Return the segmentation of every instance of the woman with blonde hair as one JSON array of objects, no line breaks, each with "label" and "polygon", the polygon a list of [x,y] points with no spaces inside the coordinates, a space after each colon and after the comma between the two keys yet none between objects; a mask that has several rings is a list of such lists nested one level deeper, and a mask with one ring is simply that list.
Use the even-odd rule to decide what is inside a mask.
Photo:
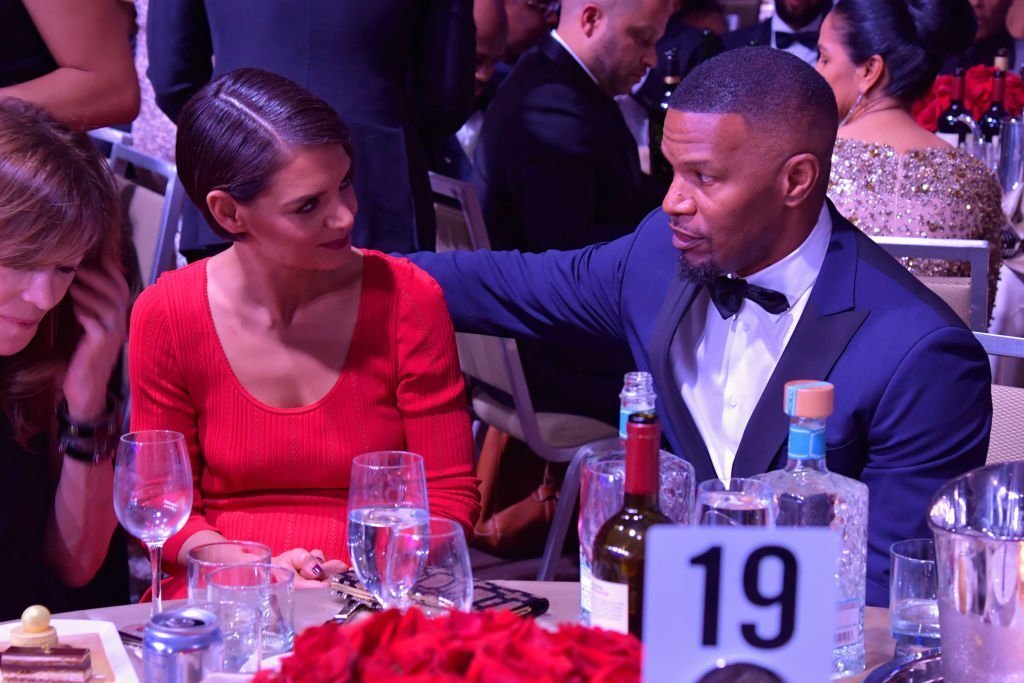
[{"label": "woman with blonde hair", "polygon": [[48,569],[69,586],[85,585],[102,565],[116,521],[112,505],[112,463],[119,425],[115,399],[108,398],[108,386],[124,342],[129,291],[121,270],[120,208],[112,175],[88,142],[36,106],[11,98],[0,99],[0,473],[0,557],[4,557],[4,581],[0,583],[0,620],[16,616],[25,606],[45,598]]}]

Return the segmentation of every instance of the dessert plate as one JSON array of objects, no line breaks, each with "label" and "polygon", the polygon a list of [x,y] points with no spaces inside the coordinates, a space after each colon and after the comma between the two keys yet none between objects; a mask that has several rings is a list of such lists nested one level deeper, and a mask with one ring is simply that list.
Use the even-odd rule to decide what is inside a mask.
[{"label": "dessert plate", "polygon": [[[84,640],[76,637],[94,634],[99,637],[103,652],[114,675],[113,683],[139,683],[139,679],[118,634],[116,627],[112,622],[87,620],[52,619],[50,625],[56,629],[59,638],[63,643],[67,637],[71,637],[70,645],[82,647],[84,643],[77,641]],[[9,643],[9,636],[12,629],[20,624],[20,620],[0,624],[0,649],[5,649]],[[94,677],[91,681],[107,683],[107,678]],[[97,653],[93,650],[93,659],[98,661]],[[96,669],[102,670],[102,666],[93,665]]]}]

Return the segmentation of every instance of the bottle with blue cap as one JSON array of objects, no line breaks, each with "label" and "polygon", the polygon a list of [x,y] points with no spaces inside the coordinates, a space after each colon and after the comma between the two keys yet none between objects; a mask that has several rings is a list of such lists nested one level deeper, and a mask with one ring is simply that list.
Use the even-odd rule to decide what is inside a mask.
[{"label": "bottle with blue cap", "polygon": [[826,419],[832,415],[834,406],[834,386],[829,382],[797,380],[785,384],[784,409],[790,420],[787,463],[785,467],[756,477],[770,484],[775,493],[778,512],[777,526],[827,527],[834,529],[840,537],[840,554],[834,577],[838,591],[838,606],[833,657],[833,678],[843,677],[863,670],[865,665],[863,613],[865,604],[868,502],[868,487],[863,483],[828,470],[826,463]]}]

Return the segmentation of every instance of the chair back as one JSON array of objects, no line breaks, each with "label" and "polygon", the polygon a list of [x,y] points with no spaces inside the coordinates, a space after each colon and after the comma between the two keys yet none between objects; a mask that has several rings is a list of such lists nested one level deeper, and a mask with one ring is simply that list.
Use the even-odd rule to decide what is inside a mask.
[{"label": "chair back", "polygon": [[126,131],[111,127],[106,127],[92,130],[87,133],[94,146],[101,155],[109,160],[114,145],[117,144],[128,147],[132,147],[132,135]]},{"label": "chair back", "polygon": [[[986,463],[991,464],[1024,460],[1024,428],[1024,388],[992,384],[993,415],[989,446]],[[975,333],[976,337],[990,355],[1024,358],[1024,338],[1011,337],[984,333]]]},{"label": "chair back", "polygon": [[[185,194],[178,178],[175,165],[119,143],[114,143],[110,157],[110,164],[117,178],[124,208],[138,260],[141,283],[145,286],[153,284],[161,273],[176,268],[175,240],[179,230]],[[142,177],[152,178],[152,184],[141,184]],[[133,178],[127,177],[129,165],[135,170]]]},{"label": "chair back", "polygon": [[923,276],[918,277],[923,283],[950,306],[973,331],[982,332],[988,328],[988,303],[989,243],[985,240],[971,240],[873,236],[875,241],[894,257],[934,259],[969,262],[970,278]]}]

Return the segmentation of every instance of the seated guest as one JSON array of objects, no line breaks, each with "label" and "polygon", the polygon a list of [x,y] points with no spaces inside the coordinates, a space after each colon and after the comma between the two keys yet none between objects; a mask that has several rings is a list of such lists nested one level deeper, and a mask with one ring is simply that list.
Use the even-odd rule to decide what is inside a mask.
[{"label": "seated guest", "polygon": [[76,129],[83,130],[131,122],[139,110],[140,95],[130,47],[130,21],[120,2],[108,0],[5,0],[0,3],[0,97],[14,97],[40,105],[55,117]]},{"label": "seated guest", "polygon": [[1023,55],[1016,54],[1016,43],[1007,26],[1008,16],[1012,0],[971,0],[970,4],[975,16],[977,27],[973,42],[969,41],[969,46],[960,50],[946,59],[942,69],[943,73],[950,73],[958,67],[966,68],[977,65],[993,66],[996,57],[1000,50],[1005,50],[1009,60],[1010,69],[1016,70],[1020,66],[1019,61]]},{"label": "seated guest", "polygon": [[[840,0],[825,20],[820,36],[821,57],[816,67],[834,89],[842,122],[833,154],[829,196],[841,214],[867,234],[989,240],[991,247],[989,305],[993,304],[1001,254],[1001,229],[1006,222],[1001,207],[1001,187],[985,165],[965,152],[952,147],[918,125],[910,114],[911,103],[930,89],[945,55],[962,50],[973,34],[973,18],[968,0],[928,0],[920,4],[901,0]],[[915,260],[906,264],[919,275],[969,276],[969,265],[959,261]]]},{"label": "seated guest", "polygon": [[508,22],[508,37],[503,61],[512,65],[528,50],[533,47],[558,23],[561,0],[503,0]]},{"label": "seated guest", "polygon": [[826,379],[836,385],[836,409],[827,426],[828,468],[869,485],[867,600],[879,606],[888,603],[888,550],[893,541],[929,535],[925,516],[930,498],[941,482],[985,462],[991,418],[990,375],[986,355],[972,334],[943,302],[843,217],[826,200],[830,160],[836,132],[837,107],[829,85],[804,62],[778,49],[744,48],[727,52],[697,67],[676,89],[667,118],[663,148],[676,173],[660,210],[649,215],[632,235],[577,251],[530,254],[476,251],[416,255],[414,260],[439,280],[458,330],[586,344],[611,338],[630,345],[637,368],[654,373],[659,412],[671,449],[692,462],[698,480],[751,476],[785,465],[788,421],[780,402],[786,380]]},{"label": "seated guest", "polygon": [[722,37],[727,49],[756,45],[777,48],[791,53],[812,66],[817,59],[817,38],[822,21],[832,4],[832,0],[775,0],[775,13],[771,18],[757,24],[730,32]]},{"label": "seated guest", "polygon": [[[12,98],[0,98],[0,473],[0,554],[4,559],[0,597],[0,620],[15,618],[31,603],[51,603],[51,571],[64,585],[86,585],[103,563],[116,522],[113,506],[113,472],[111,457],[116,450],[120,423],[115,407],[108,402],[108,386],[124,342],[129,291],[120,267],[120,206],[111,173],[87,140],[75,134],[38,107]],[[75,429],[94,434],[90,438],[72,436]]]},{"label": "seated guest", "polygon": [[357,205],[351,179],[356,169],[348,130],[331,107],[288,79],[256,69],[242,69],[214,79],[186,104],[179,120],[176,156],[183,185],[214,230],[233,243],[227,251],[166,275],[141,295],[132,316],[129,354],[133,429],[172,429],[185,434],[195,479],[193,513],[183,530],[169,540],[164,553],[175,579],[167,597],[184,594],[183,567],[190,547],[227,538],[253,540],[270,546],[276,562],[301,572],[296,585],[315,585],[347,558],[346,505],[352,458],[367,451],[407,450],[423,454],[431,513],[454,519],[471,531],[478,511],[478,494],[472,474],[472,441],[451,324],[439,286],[415,266],[374,251],[353,248],[350,241]]},{"label": "seated guest", "polygon": [[484,113],[496,90],[495,68],[504,53],[508,29],[503,0],[474,0],[474,21],[476,28],[476,68],[474,76],[474,95],[475,109],[469,118],[455,134],[444,140],[436,151],[431,169],[446,176],[468,181],[473,178],[472,161],[484,118]]}]

